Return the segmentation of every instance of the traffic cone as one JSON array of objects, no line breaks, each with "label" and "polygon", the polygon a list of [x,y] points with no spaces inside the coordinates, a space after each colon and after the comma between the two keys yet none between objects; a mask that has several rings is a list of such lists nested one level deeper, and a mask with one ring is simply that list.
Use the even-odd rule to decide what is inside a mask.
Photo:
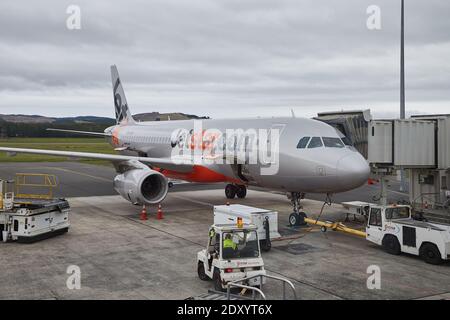
[{"label": "traffic cone", "polygon": [[157,219],[159,220],[163,219],[163,213],[161,208],[161,204],[159,204],[158,207],[157,215]]},{"label": "traffic cone", "polygon": [[147,214],[146,206],[144,204],[143,207],[141,211],[140,218],[140,220],[146,220],[148,219]]}]

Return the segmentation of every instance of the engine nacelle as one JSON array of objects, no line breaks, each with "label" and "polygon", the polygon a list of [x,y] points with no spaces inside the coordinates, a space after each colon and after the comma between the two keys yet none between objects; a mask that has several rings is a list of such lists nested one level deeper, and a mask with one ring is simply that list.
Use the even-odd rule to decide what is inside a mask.
[{"label": "engine nacelle", "polygon": [[118,175],[114,179],[114,189],[124,198],[134,204],[153,204],[161,202],[166,196],[169,188],[167,179],[159,172],[147,168],[145,169],[132,169]]}]

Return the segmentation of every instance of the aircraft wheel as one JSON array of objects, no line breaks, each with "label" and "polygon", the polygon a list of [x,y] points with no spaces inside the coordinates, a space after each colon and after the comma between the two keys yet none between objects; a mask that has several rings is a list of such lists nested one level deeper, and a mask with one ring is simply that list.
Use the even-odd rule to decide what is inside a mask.
[{"label": "aircraft wheel", "polygon": [[237,190],[236,186],[231,184],[227,184],[225,188],[225,194],[228,199],[234,199],[236,195],[237,191]]},{"label": "aircraft wheel", "polygon": [[240,185],[236,187],[237,191],[236,193],[237,197],[243,199],[241,198],[245,198],[247,193],[247,189],[245,185]]},{"label": "aircraft wheel", "polygon": [[291,226],[299,226],[306,225],[306,223],[304,220],[307,216],[304,212],[300,212],[298,213],[294,212],[290,214],[289,218],[289,222]]},{"label": "aircraft wheel", "polygon": [[300,224],[300,217],[299,213],[295,212],[294,212],[290,214],[289,219],[289,224],[292,226],[299,226]]},{"label": "aircraft wheel", "polygon": [[234,199],[236,195],[237,191],[237,187],[235,185],[231,184],[227,184],[225,188],[225,194],[228,199]]}]

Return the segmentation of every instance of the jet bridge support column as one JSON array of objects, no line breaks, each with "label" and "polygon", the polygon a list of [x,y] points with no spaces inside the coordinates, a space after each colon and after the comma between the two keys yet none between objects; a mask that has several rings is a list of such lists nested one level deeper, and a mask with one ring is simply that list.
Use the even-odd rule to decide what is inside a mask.
[{"label": "jet bridge support column", "polygon": [[388,183],[388,179],[383,175],[382,174],[380,181],[381,192],[380,197],[379,203],[384,206],[386,206],[388,202],[387,193]]},{"label": "jet bridge support column", "polygon": [[393,172],[393,168],[385,167],[379,167],[375,165],[372,165],[372,173],[378,177],[379,177],[380,187],[380,194],[378,200],[379,204],[382,205],[387,205],[388,203],[388,190],[389,176],[392,176]]}]

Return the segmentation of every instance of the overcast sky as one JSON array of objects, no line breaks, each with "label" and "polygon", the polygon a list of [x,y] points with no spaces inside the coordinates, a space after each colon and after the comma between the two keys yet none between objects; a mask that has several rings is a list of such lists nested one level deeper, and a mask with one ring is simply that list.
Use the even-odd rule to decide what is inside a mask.
[{"label": "overcast sky", "polygon": [[[95,115],[112,117],[114,113],[109,65],[117,64],[132,113],[156,111],[192,113],[216,118],[250,116],[289,116],[291,107],[298,116],[312,116],[321,111],[370,108],[376,117],[397,116],[399,107],[399,66],[400,0],[216,0],[68,1],[35,1],[1,0],[0,8],[0,113],[41,114],[51,116]],[[450,113],[450,0],[406,0],[406,99],[407,113]],[[81,30],[69,30],[66,26],[67,6],[77,4],[81,10]],[[378,5],[381,10],[381,30],[369,30],[366,26],[368,5]]]}]

